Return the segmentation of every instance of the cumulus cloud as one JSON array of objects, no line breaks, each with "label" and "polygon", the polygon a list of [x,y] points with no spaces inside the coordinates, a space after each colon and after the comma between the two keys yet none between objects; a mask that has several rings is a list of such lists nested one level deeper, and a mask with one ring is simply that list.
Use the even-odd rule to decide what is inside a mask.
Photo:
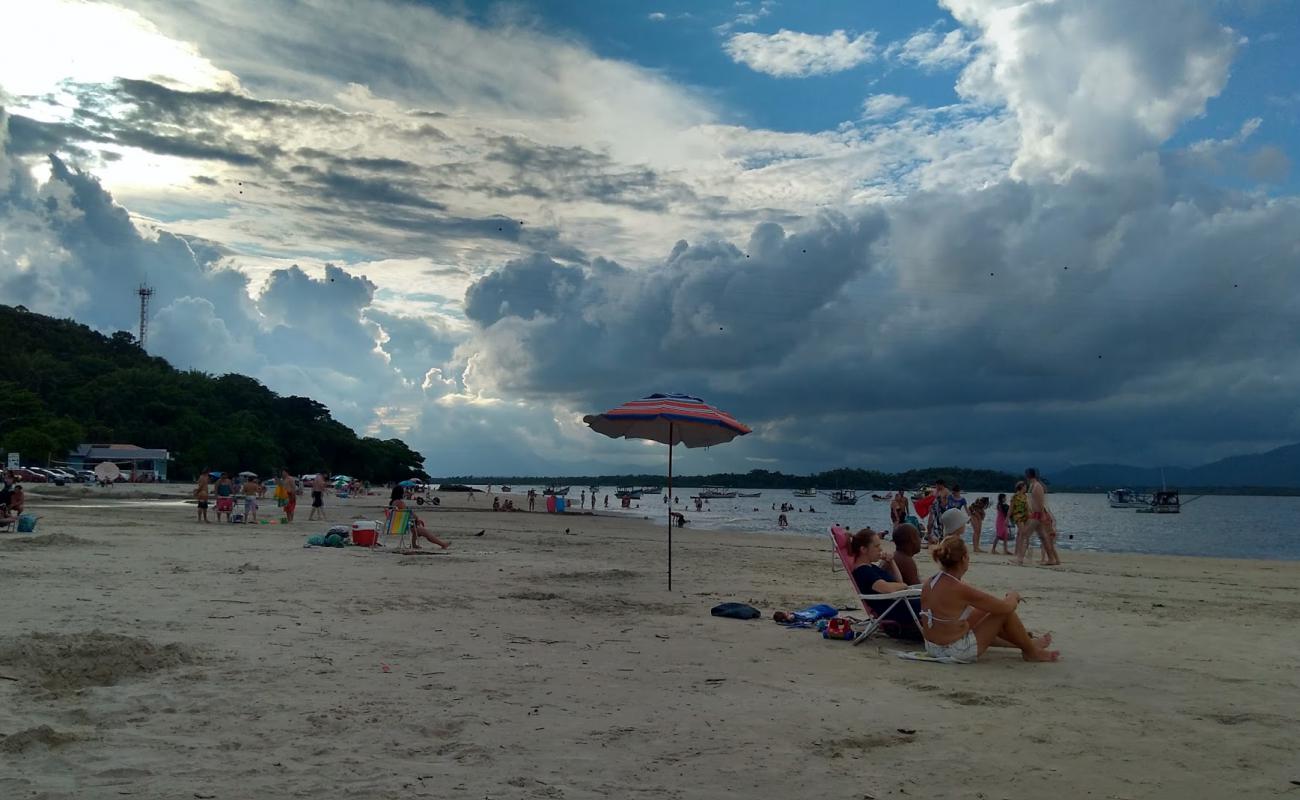
[{"label": "cumulus cloud", "polygon": [[907,40],[891,44],[885,51],[885,57],[929,71],[952,68],[965,64],[972,56],[975,42],[966,35],[965,30],[957,29],[943,32],[933,27],[914,32]]},{"label": "cumulus cloud", "polygon": [[782,29],[772,35],[749,32],[733,34],[725,43],[724,49],[736,63],[743,64],[756,71],[782,78],[802,78],[845,71],[875,58],[876,32],[867,32],[851,38],[844,30],[836,30],[826,35],[811,34]]},{"label": "cumulus cloud", "polygon": [[907,107],[910,101],[908,97],[886,93],[870,95],[863,103],[863,117],[873,119],[889,116],[898,112]]},{"label": "cumulus cloud", "polygon": [[976,57],[964,70],[958,83],[959,92],[973,101],[1006,105],[1020,125],[1020,147],[1015,167],[1018,175],[1042,172],[1060,176],[1075,169],[1104,170],[1132,168],[1133,162],[1169,138],[1180,124],[1203,111],[1207,100],[1222,90],[1237,43],[1233,32],[1211,19],[1205,6],[1174,0],[1154,0],[1138,4],[1115,0],[1080,3],[997,0],[942,0],[958,21],[978,32]]}]

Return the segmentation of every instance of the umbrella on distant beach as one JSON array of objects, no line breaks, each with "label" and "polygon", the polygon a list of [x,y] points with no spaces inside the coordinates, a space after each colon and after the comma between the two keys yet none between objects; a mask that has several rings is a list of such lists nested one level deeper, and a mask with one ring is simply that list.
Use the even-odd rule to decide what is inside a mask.
[{"label": "umbrella on distant beach", "polygon": [[396,485],[403,487],[410,487],[419,486],[420,484],[417,480],[408,479],[400,482]]},{"label": "umbrella on distant beach", "polygon": [[243,471],[237,474],[242,478],[257,478],[257,473],[250,471]]},{"label": "umbrella on distant beach", "polygon": [[[752,430],[724,412],[709,405],[699,398],[682,394],[656,394],[641,399],[628,402],[602,414],[585,416],[582,420],[597,432],[613,438],[644,439],[669,444],[667,496],[672,497],[672,448],[679,443],[689,448],[706,447],[729,442],[737,436],[748,434]],[[672,538],[673,516],[672,505],[668,502],[668,588],[671,592],[672,576]]]},{"label": "umbrella on distant beach", "polygon": [[94,472],[99,479],[106,482],[114,482],[121,474],[120,468],[115,463],[109,462],[101,462],[94,468]]}]

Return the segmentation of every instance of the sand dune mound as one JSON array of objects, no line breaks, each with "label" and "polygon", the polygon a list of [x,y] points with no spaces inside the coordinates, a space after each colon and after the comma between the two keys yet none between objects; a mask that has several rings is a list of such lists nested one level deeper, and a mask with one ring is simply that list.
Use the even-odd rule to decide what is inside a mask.
[{"label": "sand dune mound", "polygon": [[11,753],[21,753],[36,745],[43,745],[49,748],[55,747],[75,741],[78,737],[72,734],[59,732],[46,725],[26,729],[10,735],[0,735],[0,752]]},{"label": "sand dune mound", "polygon": [[21,550],[41,548],[66,547],[81,547],[102,544],[68,534],[56,533],[47,535],[22,536],[15,538],[0,538],[0,549],[7,550]]},{"label": "sand dune mound", "polygon": [[6,666],[6,671],[56,694],[66,694],[86,687],[113,685],[125,678],[192,663],[196,660],[192,650],[180,644],[157,645],[143,638],[94,631],[87,633],[59,634],[37,634],[0,638],[0,665]]}]

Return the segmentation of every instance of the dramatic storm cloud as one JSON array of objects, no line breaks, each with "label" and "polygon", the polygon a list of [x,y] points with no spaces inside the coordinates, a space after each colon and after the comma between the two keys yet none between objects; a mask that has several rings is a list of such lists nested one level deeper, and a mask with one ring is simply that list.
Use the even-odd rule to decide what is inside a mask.
[{"label": "dramatic storm cloud", "polygon": [[[580,416],[654,390],[697,392],[755,426],[755,436],[687,459],[689,468],[1051,464],[1097,460],[1193,462],[1300,439],[1300,359],[1292,346],[1300,313],[1300,201],[1296,197],[1297,81],[1265,90],[1234,77],[1286,59],[1263,35],[1281,16],[1267,9],[1225,18],[1222,4],[947,0],[928,18],[801,18],[799,9],[755,3],[722,15],[628,12],[625,25],[646,39],[642,49],[606,46],[617,30],[569,30],[524,6],[456,16],[413,3],[170,3],[130,0],[119,5],[52,2],[20,14],[0,39],[0,301],[75,318],[102,330],[134,329],[139,282],[156,288],[149,349],[182,367],[249,373],[280,392],[312,395],[360,431],[405,437],[437,472],[565,472],[657,464],[659,453],[590,435]],[[655,52],[699,44],[710,43],[693,68]],[[134,43],[135,57],[113,60],[113,35]]]}]

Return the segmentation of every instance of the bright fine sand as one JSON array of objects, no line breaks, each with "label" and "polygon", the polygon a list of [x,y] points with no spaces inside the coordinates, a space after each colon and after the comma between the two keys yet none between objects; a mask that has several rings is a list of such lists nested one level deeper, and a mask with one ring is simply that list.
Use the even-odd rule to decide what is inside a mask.
[{"label": "bright fine sand", "polygon": [[[28,503],[42,517],[36,537],[0,533],[0,798],[852,798],[1300,798],[1300,638],[1300,564],[1067,553],[1064,569],[1016,568],[988,555],[978,559],[967,580],[993,592],[1021,589],[1030,630],[1052,630],[1065,659],[1055,665],[1023,664],[1014,650],[994,651],[975,666],[950,666],[899,661],[899,644],[880,638],[856,647],[763,620],[744,622],[709,617],[710,606],[727,599],[748,602],[764,612],[855,600],[824,539],[692,531],[675,533],[673,593],[665,591],[665,530],[648,522],[599,516],[491,513],[487,497],[446,496],[440,510],[420,510],[454,545],[445,555],[407,556],[358,549],[305,549],[307,507],[293,526],[196,525],[190,506],[75,507],[127,496],[129,488],[49,490]],[[387,496],[328,501],[332,520],[378,516]]]}]

